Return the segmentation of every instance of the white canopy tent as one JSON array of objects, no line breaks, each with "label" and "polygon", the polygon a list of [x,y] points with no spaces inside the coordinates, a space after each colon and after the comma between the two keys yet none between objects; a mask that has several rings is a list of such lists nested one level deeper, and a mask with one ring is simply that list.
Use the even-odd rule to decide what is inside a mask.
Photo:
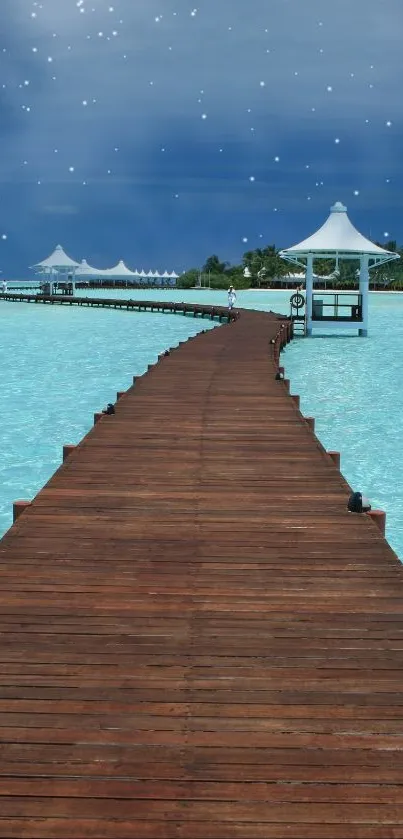
[{"label": "white canopy tent", "polygon": [[103,269],[97,269],[92,266],[84,259],[79,263],[69,257],[65,252],[59,244],[48,258],[33,266],[37,274],[43,274],[49,282],[56,281],[72,277],[73,285],[75,280],[110,280],[115,281],[132,279],[133,281],[158,284],[158,280],[163,280],[170,285],[174,285],[178,275],[174,272],[161,274],[157,271],[151,271],[147,273],[142,269],[133,271],[121,260],[113,268]]},{"label": "white canopy tent", "polygon": [[51,285],[54,282],[65,281],[70,278],[74,288],[74,282],[77,269],[80,267],[80,264],[69,257],[65,252],[61,245],[57,245],[52,254],[46,259],[32,267],[36,270],[36,273],[44,276]]},{"label": "white canopy tent", "polygon": [[352,325],[359,328],[359,334],[364,336],[368,335],[368,306],[369,284],[369,270],[374,267],[386,262],[400,258],[398,254],[384,249],[364,237],[353,225],[347,215],[347,208],[340,202],[336,202],[330,209],[330,215],[320,229],[312,235],[298,244],[279,252],[282,258],[306,269],[306,334],[311,334],[314,326],[324,327],[322,322],[315,323],[312,313],[313,277],[313,264],[314,258],[329,259],[336,259],[336,269],[340,259],[360,260],[359,282],[359,291],[362,298],[362,320]]},{"label": "white canopy tent", "polygon": [[76,279],[80,279],[84,280],[87,279],[95,279],[103,277],[104,273],[101,269],[97,269],[89,265],[87,261],[83,259],[79,267],[76,271]]},{"label": "white canopy tent", "polygon": [[103,274],[105,277],[118,280],[119,279],[126,279],[130,278],[134,279],[136,276],[136,274],[128,268],[125,264],[123,260],[120,260],[118,264],[111,268],[104,271]]}]

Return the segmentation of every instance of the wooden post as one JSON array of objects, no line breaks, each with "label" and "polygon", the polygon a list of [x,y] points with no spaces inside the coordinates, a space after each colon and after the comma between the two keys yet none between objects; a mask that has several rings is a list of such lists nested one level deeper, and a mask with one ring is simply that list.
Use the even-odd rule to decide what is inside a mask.
[{"label": "wooden post", "polygon": [[74,450],[76,446],[72,444],[66,444],[64,445],[63,446],[63,462],[65,461]]},{"label": "wooden post", "polygon": [[19,517],[32,502],[25,500],[18,500],[13,502],[13,523],[15,523]]},{"label": "wooden post", "polygon": [[379,510],[370,510],[367,514],[378,527],[383,536],[385,536],[386,526],[386,512]]},{"label": "wooden post", "polygon": [[94,425],[104,416],[102,412],[98,412],[94,414]]},{"label": "wooden post", "polygon": [[313,417],[306,417],[305,420],[313,433],[315,430],[315,418]]},{"label": "wooden post", "polygon": [[290,384],[290,380],[288,379],[283,379],[284,384],[286,391],[287,392],[289,393]]},{"label": "wooden post", "polygon": [[117,396],[117,400],[115,401],[118,401],[124,396],[126,392],[124,391],[118,391],[116,395]]},{"label": "wooden post", "polygon": [[282,324],[280,328],[280,347],[282,348],[285,346],[286,342],[285,324]]},{"label": "wooden post", "polygon": [[328,454],[333,461],[338,470],[340,470],[340,453],[336,451],[328,451]]},{"label": "wooden post", "polygon": [[298,410],[300,407],[300,396],[298,395],[291,395],[291,398],[294,402]]}]

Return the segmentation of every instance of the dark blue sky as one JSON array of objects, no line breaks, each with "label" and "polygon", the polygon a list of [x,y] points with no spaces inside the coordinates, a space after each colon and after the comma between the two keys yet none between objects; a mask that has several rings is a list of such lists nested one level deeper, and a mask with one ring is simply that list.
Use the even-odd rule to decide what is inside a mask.
[{"label": "dark blue sky", "polygon": [[336,199],[346,203],[351,220],[365,234],[382,241],[392,237],[402,242],[403,147],[402,60],[403,5],[401,0],[336,0],[204,0],[200,8],[182,0],[1,0],[0,65],[0,168],[2,195],[0,208],[0,268],[7,277],[29,276],[28,266],[48,256],[59,241],[75,259],[85,258],[98,267],[109,267],[122,258],[133,268],[180,270],[201,264],[211,252],[237,263],[245,250],[273,242],[283,248],[303,239],[323,223]]}]

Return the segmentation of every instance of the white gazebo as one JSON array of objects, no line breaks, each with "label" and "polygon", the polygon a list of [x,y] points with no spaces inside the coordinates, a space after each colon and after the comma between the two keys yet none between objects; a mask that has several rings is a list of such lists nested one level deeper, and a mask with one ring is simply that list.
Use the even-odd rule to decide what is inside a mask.
[{"label": "white gazebo", "polygon": [[[69,257],[65,252],[61,245],[57,245],[52,254],[46,259],[32,267],[36,270],[36,273],[44,275],[50,286],[55,282],[70,280],[72,284],[72,289],[74,294],[74,286],[76,271],[81,265]],[[52,293],[51,287],[49,292]]]},{"label": "white gazebo", "polygon": [[[305,286],[306,294],[305,309],[306,334],[311,335],[314,328],[334,329],[339,327],[357,329],[360,336],[368,336],[368,326],[369,270],[382,264],[399,258],[398,254],[384,249],[365,238],[353,225],[347,215],[347,209],[341,202],[337,202],[331,207],[329,217],[318,231],[298,244],[279,252],[282,258],[306,269]],[[337,270],[339,260],[358,260],[360,264],[359,275],[359,292],[354,303],[348,303],[345,295],[328,292],[321,292],[321,300],[316,299],[313,294],[313,264],[315,258],[326,259],[335,259]],[[327,313],[323,314],[323,309],[327,309]]]}]

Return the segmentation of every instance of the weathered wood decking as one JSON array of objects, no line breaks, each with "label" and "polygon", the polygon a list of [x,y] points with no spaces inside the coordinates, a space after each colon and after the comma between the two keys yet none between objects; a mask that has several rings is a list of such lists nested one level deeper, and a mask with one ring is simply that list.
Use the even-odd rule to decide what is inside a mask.
[{"label": "weathered wood decking", "polygon": [[274,374],[272,339],[279,329],[278,321],[263,313],[244,312],[238,321],[198,336],[160,362],[117,402],[116,415],[101,419],[0,543],[1,614],[0,623],[0,837],[87,839],[223,839],[403,837],[403,578],[400,564],[370,518],[346,513],[348,487]]}]

